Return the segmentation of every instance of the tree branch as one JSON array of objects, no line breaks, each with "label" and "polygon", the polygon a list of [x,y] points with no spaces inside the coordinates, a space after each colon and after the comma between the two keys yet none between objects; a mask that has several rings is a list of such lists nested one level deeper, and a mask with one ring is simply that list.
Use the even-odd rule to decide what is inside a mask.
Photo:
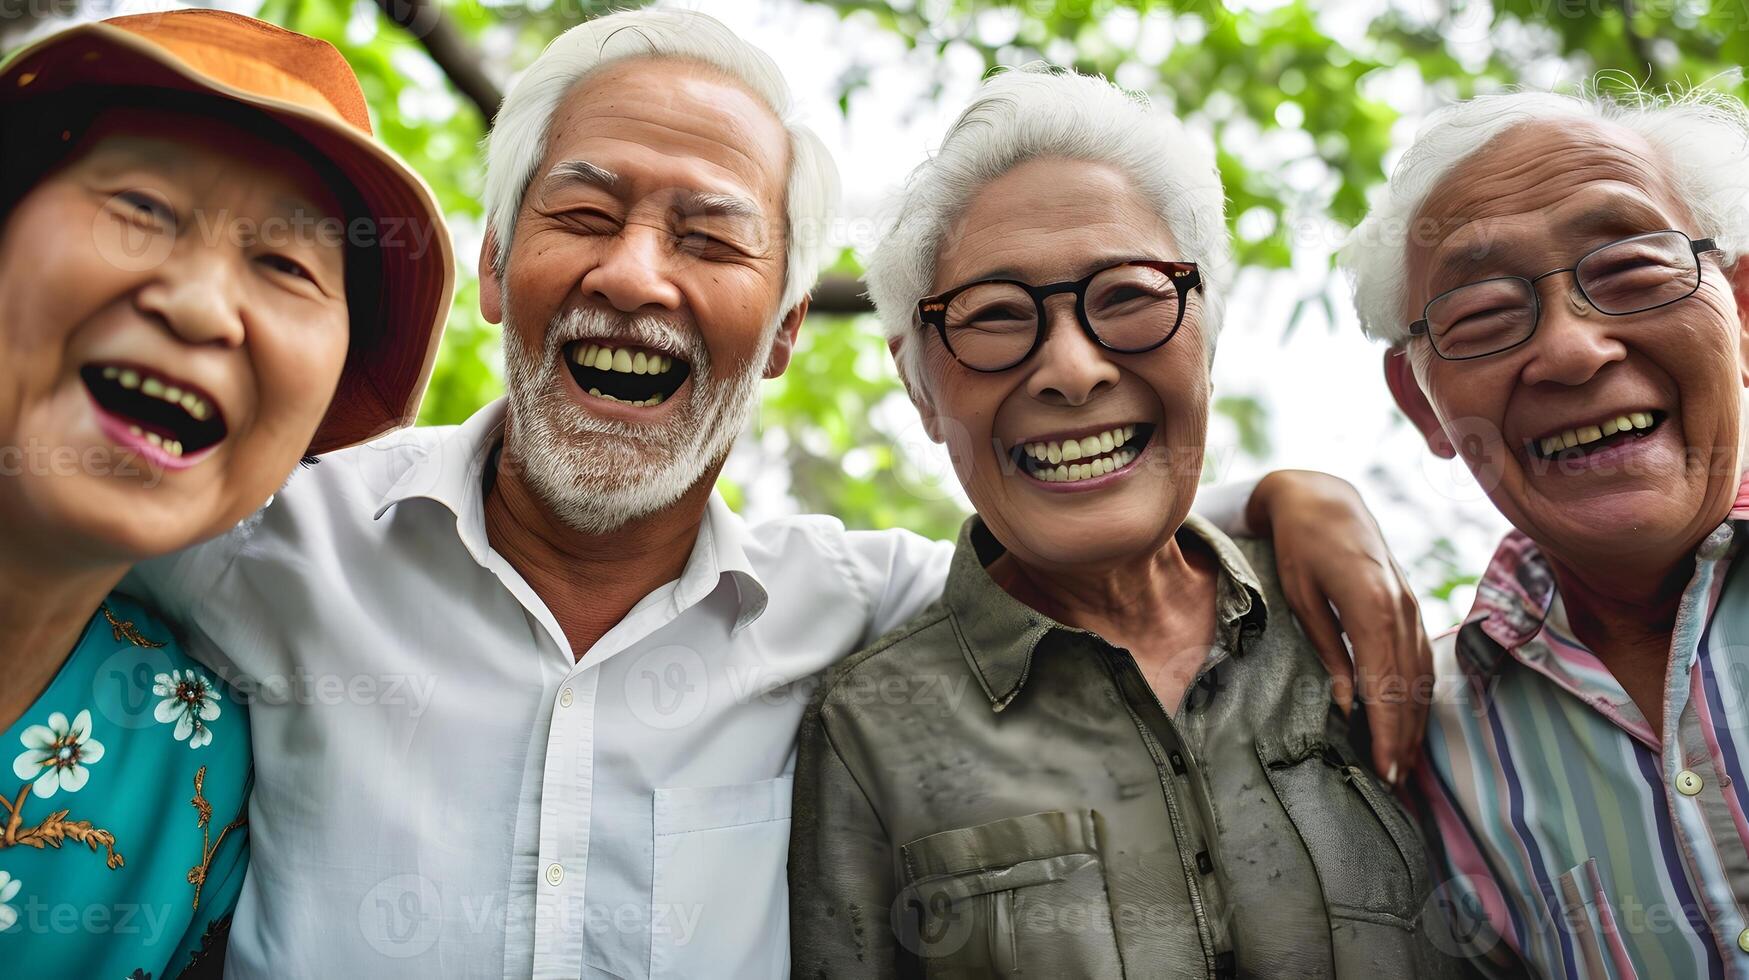
[{"label": "tree branch", "polygon": [[389,19],[413,35],[459,91],[478,108],[490,129],[504,94],[483,69],[483,56],[472,42],[443,14],[438,4],[427,0],[376,0],[378,6]]},{"label": "tree branch", "polygon": [[820,315],[855,315],[873,312],[873,307],[865,295],[866,286],[860,279],[842,274],[827,274],[821,278],[811,293],[810,313]]}]

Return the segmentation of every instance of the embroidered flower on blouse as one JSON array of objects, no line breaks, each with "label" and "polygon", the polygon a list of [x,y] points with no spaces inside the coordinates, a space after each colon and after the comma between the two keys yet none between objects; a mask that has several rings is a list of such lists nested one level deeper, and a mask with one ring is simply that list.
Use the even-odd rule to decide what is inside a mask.
[{"label": "embroidered flower on blouse", "polygon": [[47,799],[58,791],[77,792],[85,785],[89,777],[88,766],[100,760],[104,754],[104,745],[91,736],[91,719],[89,710],[81,710],[70,724],[62,712],[51,713],[47,726],[33,725],[26,728],[19,738],[27,750],[14,758],[13,770],[18,779],[35,780],[32,790],[35,796]]},{"label": "embroidered flower on blouse", "polygon": [[10,929],[17,920],[17,911],[9,903],[17,894],[21,887],[21,881],[14,879],[7,871],[0,871],[0,933]]},{"label": "embroidered flower on blouse", "polygon": [[209,744],[213,736],[207,724],[220,716],[219,693],[208,680],[192,669],[155,674],[153,693],[162,698],[153,713],[159,723],[175,722],[174,738],[188,741],[191,750]]}]

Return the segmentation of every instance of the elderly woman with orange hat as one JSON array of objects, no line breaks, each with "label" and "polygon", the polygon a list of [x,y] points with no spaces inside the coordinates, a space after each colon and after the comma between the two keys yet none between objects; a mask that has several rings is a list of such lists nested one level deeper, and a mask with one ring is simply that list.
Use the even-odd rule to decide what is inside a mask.
[{"label": "elderly woman with orange hat", "polygon": [[0,326],[7,357],[0,361],[0,731],[13,782],[0,788],[0,958],[10,976],[165,977],[216,965],[246,867],[251,748],[245,707],[220,678],[183,654],[175,627],[115,589],[131,565],[222,533],[262,506],[303,457],[352,444],[406,422],[428,375],[451,292],[453,263],[439,213],[422,181],[372,139],[356,77],[329,44],[230,13],[189,10],[104,21],[60,33],[11,57],[0,74]]}]

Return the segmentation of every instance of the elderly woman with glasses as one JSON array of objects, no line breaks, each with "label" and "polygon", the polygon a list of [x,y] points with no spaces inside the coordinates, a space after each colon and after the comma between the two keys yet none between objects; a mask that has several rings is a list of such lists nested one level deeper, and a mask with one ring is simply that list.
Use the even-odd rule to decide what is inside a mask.
[{"label": "elderly woman with glasses", "polygon": [[1444,976],[1455,967],[1429,946],[1419,921],[1430,887],[1422,842],[1356,747],[1327,675],[1277,587],[1267,545],[1231,540],[1189,512],[1205,454],[1211,362],[1223,308],[1217,280],[1229,268],[1221,189],[1210,148],[1175,120],[1101,80],[1053,70],[1019,70],[991,78],[907,186],[896,227],[870,263],[871,290],[908,389],[933,437],[946,444],[977,514],[965,523],[943,598],[916,620],[832,670],[801,729],[790,862],[792,953],[797,976],[1281,977]]}]

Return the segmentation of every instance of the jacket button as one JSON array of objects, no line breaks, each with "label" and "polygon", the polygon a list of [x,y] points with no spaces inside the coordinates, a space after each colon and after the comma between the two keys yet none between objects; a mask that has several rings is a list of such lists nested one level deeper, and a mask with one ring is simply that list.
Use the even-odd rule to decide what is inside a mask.
[{"label": "jacket button", "polygon": [[1174,750],[1169,753],[1169,759],[1174,771],[1178,775],[1185,775],[1187,772],[1187,768],[1184,758],[1180,752]]},{"label": "jacket button", "polygon": [[1737,945],[1744,951],[1749,952],[1749,927],[1739,933],[1737,937]]},{"label": "jacket button", "polygon": [[1199,872],[1206,875],[1213,871],[1213,865],[1209,852],[1205,850],[1197,853],[1196,857],[1196,861]]},{"label": "jacket button", "polygon": [[1698,794],[1703,786],[1703,779],[1692,770],[1684,769],[1678,773],[1675,782],[1677,790],[1684,795],[1692,797]]}]

